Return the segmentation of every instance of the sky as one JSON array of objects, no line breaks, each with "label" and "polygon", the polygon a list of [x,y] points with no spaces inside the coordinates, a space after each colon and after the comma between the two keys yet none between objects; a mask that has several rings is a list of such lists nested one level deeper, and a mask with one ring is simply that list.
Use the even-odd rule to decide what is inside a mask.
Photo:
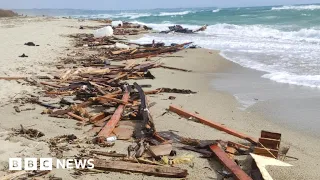
[{"label": "sky", "polygon": [[198,7],[237,7],[256,6],[279,5],[304,4],[316,3],[320,3],[320,0],[0,0],[0,8],[7,9],[25,9],[40,8],[61,9],[65,8],[76,9],[87,9],[104,10],[143,9],[166,8],[175,8]]}]

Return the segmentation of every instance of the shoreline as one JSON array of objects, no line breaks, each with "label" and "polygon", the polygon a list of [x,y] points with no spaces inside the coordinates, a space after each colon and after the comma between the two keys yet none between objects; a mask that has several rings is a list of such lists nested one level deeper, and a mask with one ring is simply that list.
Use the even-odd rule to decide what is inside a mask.
[{"label": "shoreline", "polygon": [[[158,103],[149,110],[152,112],[157,129],[162,130],[172,130],[179,131],[179,135],[193,138],[204,139],[218,139],[238,141],[238,139],[226,134],[198,123],[185,120],[171,113],[161,116],[165,110],[171,104],[182,106],[187,110],[198,113],[202,116],[252,136],[259,137],[260,131],[265,130],[282,133],[284,145],[292,144],[288,155],[299,158],[298,161],[288,162],[294,165],[292,168],[284,168],[272,167],[269,173],[276,179],[312,179],[318,177],[320,173],[315,169],[309,169],[308,167],[317,166],[316,160],[320,154],[320,148],[314,146],[319,144],[316,139],[287,129],[271,122],[259,112],[244,111],[238,108],[240,104],[230,92],[211,88],[212,78],[217,79],[221,73],[226,74],[233,70],[236,64],[220,56],[218,51],[203,49],[187,49],[174,54],[178,56],[183,56],[183,58],[175,57],[162,57],[160,61],[169,66],[193,70],[193,72],[182,72],[164,69],[152,69],[151,71],[157,78],[153,80],[139,80],[139,82],[146,84],[151,84],[153,88],[169,87],[174,88],[190,89],[198,92],[198,94],[192,95],[187,95],[173,94],[177,98],[173,101],[166,99],[170,94],[159,95],[151,96],[149,101]],[[10,128],[16,127],[23,123],[30,125],[37,124],[33,127],[46,131],[46,137],[53,137],[58,134],[71,132],[79,136],[83,136],[83,130],[78,130],[74,128],[75,121],[69,120],[64,120],[49,118],[45,115],[39,115],[43,107],[36,107],[35,111],[22,112],[19,114],[15,114],[11,104],[0,109],[1,117],[1,130],[9,131]],[[218,174],[203,168],[206,167],[216,167],[216,165],[212,165],[205,159],[199,159],[196,153],[195,167],[191,169],[188,178],[197,179],[215,178]],[[15,137],[8,142],[5,135],[1,137],[0,141],[10,147],[5,150],[15,152],[19,149],[25,148],[24,144],[31,143],[20,137]],[[111,173],[114,177],[138,179],[144,176],[138,175],[131,176],[123,174]],[[2,153],[1,164],[6,161],[6,158],[14,154]],[[39,147],[43,148],[41,155],[46,155],[48,150],[42,142]],[[51,60],[61,57],[61,53],[68,54],[61,49]],[[71,32],[69,27],[65,32],[58,31],[58,34],[70,33],[80,31],[75,29]],[[117,146],[121,151],[126,144],[117,141]],[[34,150],[25,154],[35,155],[36,151]],[[56,172],[57,175],[65,175],[65,172]],[[310,147],[314,147],[314,153],[309,152]],[[67,24],[71,20],[62,20]],[[299,137],[299,140],[292,139],[292,137]],[[71,43],[65,40],[66,45]],[[52,130],[52,126],[58,127]],[[16,142],[22,142],[19,146]],[[152,179],[159,179],[154,177],[149,177]],[[79,24],[72,20],[74,24]],[[72,47],[65,47],[68,49]],[[25,119],[29,120],[27,123]]]}]

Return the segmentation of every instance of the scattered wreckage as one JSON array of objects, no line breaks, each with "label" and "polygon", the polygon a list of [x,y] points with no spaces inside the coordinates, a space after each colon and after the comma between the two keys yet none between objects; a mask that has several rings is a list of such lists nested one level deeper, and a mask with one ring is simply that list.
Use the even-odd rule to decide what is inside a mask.
[{"label": "scattered wreckage", "polygon": [[[50,117],[63,118],[68,118],[76,120],[78,126],[93,126],[89,131],[93,136],[88,135],[89,143],[102,147],[111,147],[118,141],[134,140],[135,144],[128,146],[126,154],[116,152],[92,150],[78,158],[95,157],[94,166],[99,172],[110,171],[139,173],[163,177],[184,178],[188,177],[188,170],[177,166],[181,164],[193,162],[194,156],[189,154],[177,156],[178,145],[183,149],[201,154],[203,158],[208,158],[209,161],[218,160],[227,169],[223,176],[231,176],[238,180],[263,179],[268,180],[272,179],[265,169],[266,165],[290,166],[282,161],[287,155],[280,152],[281,134],[261,130],[261,138],[252,137],[200,116],[173,105],[169,106],[167,110],[187,119],[192,119],[198,122],[246,141],[246,144],[216,139],[212,140],[202,140],[183,137],[170,131],[161,132],[157,131],[150,109],[151,105],[148,100],[148,95],[163,93],[170,93],[193,94],[197,92],[189,90],[164,87],[146,91],[143,88],[152,86],[136,83],[142,79],[152,79],[156,78],[149,70],[155,68],[166,68],[179,71],[190,72],[190,70],[166,66],[156,61],[151,61],[150,58],[173,53],[189,47],[190,42],[168,46],[153,43],[144,45],[127,42],[123,39],[112,36],[111,37],[95,38],[89,34],[79,34],[70,36],[74,38],[76,43],[75,47],[97,51],[98,55],[87,58],[83,57],[76,60],[63,59],[64,65],[57,66],[61,73],[54,78],[39,82],[25,77],[0,77],[5,80],[25,80],[43,88],[44,92],[41,96],[60,99],[60,104],[52,104],[42,101],[38,98],[27,99],[29,103],[38,104],[46,109],[42,112]],[[64,135],[49,140],[50,149],[57,158],[63,156],[63,151],[68,150],[67,144],[76,144],[79,140],[75,135]],[[123,26],[115,28],[118,34],[135,34],[141,31],[150,30],[150,28],[142,26],[136,26],[125,22]],[[251,155],[255,166],[249,171],[244,171],[235,161],[236,155]],[[21,124],[21,129],[15,132],[31,138],[36,138],[46,134],[33,129],[26,129]],[[207,25],[195,31],[186,30],[179,26],[174,26],[169,31],[187,33],[205,30]],[[1,178],[6,179],[31,174],[25,171],[20,171]],[[138,81],[128,85],[127,80]],[[146,61],[139,62],[134,59],[146,59]],[[72,64],[72,68],[64,68],[68,64]],[[126,62],[120,66],[117,61]],[[94,113],[88,109],[95,109]],[[174,96],[168,99],[175,100]],[[108,160],[104,157],[113,157]],[[69,143],[64,145],[60,143]]]}]

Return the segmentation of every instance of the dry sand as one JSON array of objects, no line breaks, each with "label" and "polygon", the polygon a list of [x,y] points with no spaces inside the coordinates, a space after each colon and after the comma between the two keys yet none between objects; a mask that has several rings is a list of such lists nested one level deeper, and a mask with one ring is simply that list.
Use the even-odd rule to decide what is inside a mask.
[{"label": "dry sand", "polygon": [[[319,179],[320,173],[319,169],[320,147],[317,139],[294,132],[272,123],[256,112],[244,111],[239,109],[240,105],[232,95],[212,89],[210,83],[212,79],[211,73],[222,72],[227,68],[234,66],[234,64],[222,58],[217,51],[211,51],[203,49],[190,50],[192,49],[173,54],[182,57],[159,57],[155,58],[169,66],[193,70],[193,72],[182,72],[165,69],[153,69],[152,73],[156,76],[156,80],[143,80],[138,82],[142,84],[152,84],[152,88],[165,87],[190,89],[199,92],[195,95],[163,94],[150,96],[148,101],[157,103],[151,109],[157,130],[162,131],[172,130],[177,131],[179,135],[189,137],[208,140],[220,139],[241,142],[240,140],[227,134],[201,124],[181,118],[175,114],[169,113],[162,116],[170,104],[180,106],[189,111],[198,113],[202,116],[252,136],[259,137],[261,130],[268,130],[282,133],[283,137],[282,144],[291,147],[288,155],[299,158],[299,161],[287,161],[295,166],[288,168],[269,168],[272,176],[276,179],[282,180],[289,179]],[[62,35],[80,32],[87,32],[77,29],[81,25],[95,24],[91,22],[79,22],[75,20],[59,19],[45,19],[41,18],[21,19],[13,19],[1,20],[0,35],[2,41],[0,49],[1,58],[0,63],[0,76],[12,76],[17,75],[24,76],[45,75],[55,69],[53,65],[60,57],[65,57],[72,50],[67,50],[70,46],[70,40]],[[0,108],[0,144],[0,175],[7,174],[6,169],[9,157],[50,157],[48,145],[45,140],[63,134],[75,134],[80,138],[87,137],[84,133],[88,128],[78,128],[73,120],[50,118],[46,115],[39,115],[44,108],[37,106],[35,111],[26,111],[16,114],[13,108],[14,104],[9,104]],[[189,153],[195,155],[194,166],[185,165],[181,166],[188,169],[189,173],[188,179],[216,179],[219,175],[215,172],[222,168],[216,160],[199,158],[200,154],[178,150],[178,155]],[[1,104],[4,104],[14,96],[23,91],[27,94],[32,93],[36,89],[11,81],[0,81],[3,88],[0,89],[0,96]],[[11,128],[19,128],[19,124],[45,132],[45,136],[38,142],[17,136],[10,136]],[[108,174],[86,175],[78,177],[78,179],[161,179],[156,177],[152,177],[136,174],[131,175],[112,172]],[[126,153],[126,147],[132,142],[117,141],[115,147],[103,149],[107,150],[116,150],[121,153]],[[66,179],[74,179],[70,174],[73,171],[61,170],[54,170],[51,174]],[[29,47],[22,44],[31,41],[41,46],[37,47]],[[63,155],[70,156],[78,153],[75,149]],[[23,53],[27,54],[29,58],[17,58]],[[167,100],[170,95],[176,96],[176,100]]]}]

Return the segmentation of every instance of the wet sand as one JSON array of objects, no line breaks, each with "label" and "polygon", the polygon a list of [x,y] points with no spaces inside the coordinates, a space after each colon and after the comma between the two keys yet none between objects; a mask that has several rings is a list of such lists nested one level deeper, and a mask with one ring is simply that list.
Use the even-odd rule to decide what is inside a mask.
[{"label": "wet sand", "polygon": [[[198,113],[202,116],[225,125],[236,130],[258,138],[261,130],[266,130],[283,133],[282,145],[291,146],[288,155],[299,158],[298,162],[287,159],[294,167],[286,168],[270,167],[270,174],[276,179],[318,179],[320,173],[317,168],[320,155],[320,146],[316,138],[312,137],[278,124],[264,115],[264,111],[260,109],[254,110],[250,108],[243,110],[242,106],[226,87],[241,89],[242,84],[238,86],[229,86],[238,84],[240,82],[228,80],[228,76],[240,76],[243,69],[220,56],[218,51],[214,51],[202,49],[189,49],[173,54],[180,57],[154,57],[165,65],[192,70],[194,72],[183,72],[159,68],[151,70],[156,78],[155,80],[140,80],[140,84],[151,84],[153,89],[160,87],[165,87],[190,89],[199,93],[192,95],[170,94],[162,94],[150,96],[148,101],[157,103],[150,110],[153,116],[156,127],[158,131],[176,130],[179,135],[194,138],[216,140],[214,139],[230,140],[241,143],[241,140],[201,124],[181,118],[175,114],[169,113],[162,115],[171,104],[180,106],[186,110]],[[15,113],[13,108],[14,104],[10,104],[0,108],[0,142],[4,145],[0,147],[0,175],[6,174],[6,167],[9,157],[19,157],[23,156],[38,157],[48,156],[50,152],[45,140],[49,138],[64,134],[74,134],[81,138],[86,136],[87,127],[80,129],[75,126],[76,122],[70,119],[62,119],[50,118],[46,115],[41,115],[42,107],[35,106],[36,110]],[[70,39],[60,35],[64,35],[79,32],[89,32],[90,30],[82,31],[78,29],[80,23],[75,20],[60,19],[49,21],[43,20],[27,23],[4,29],[0,28],[0,37],[5,32],[12,35],[9,39],[15,38],[0,49],[0,54],[6,54],[5,60],[14,59],[23,52],[31,55],[29,60],[25,59],[28,63],[23,65],[27,70],[18,75],[37,75],[41,73],[48,74],[55,70],[54,66],[59,57],[63,57],[72,52]],[[195,155],[194,166],[182,165],[189,170],[189,179],[215,179],[219,175],[215,172],[222,167],[213,159],[202,159],[199,154],[187,151],[178,150],[179,155],[190,153]],[[45,132],[44,141],[36,142],[18,136],[14,137],[8,136],[12,128],[19,128],[20,124]],[[77,178],[80,179],[128,179],[163,179],[136,174],[131,175],[112,172],[108,174],[85,175]],[[115,147],[103,149],[107,150],[116,150],[121,153],[126,153],[126,149],[132,142],[117,141]],[[73,179],[68,170],[54,170],[52,173],[65,179]],[[26,41],[33,41],[41,46],[38,50],[25,48],[36,48],[21,46]],[[0,81],[2,83],[8,83],[7,87],[17,91],[24,86],[15,82],[8,82]],[[39,37],[26,38],[20,34],[31,31],[35,34],[42,34],[49,38]],[[13,61],[7,65],[9,69],[16,68],[20,64]],[[70,156],[78,153],[75,149],[64,155]],[[8,100],[7,93],[1,93],[0,98]],[[52,47],[39,49],[46,44],[56,44]],[[176,96],[176,100],[167,100],[170,95]],[[259,92],[251,96],[260,98]],[[13,48],[17,48],[16,51],[6,52]],[[26,86],[30,94],[33,90]],[[252,82],[249,77],[245,81]],[[7,64],[2,61],[3,66]],[[18,48],[23,48],[20,52]]]}]

